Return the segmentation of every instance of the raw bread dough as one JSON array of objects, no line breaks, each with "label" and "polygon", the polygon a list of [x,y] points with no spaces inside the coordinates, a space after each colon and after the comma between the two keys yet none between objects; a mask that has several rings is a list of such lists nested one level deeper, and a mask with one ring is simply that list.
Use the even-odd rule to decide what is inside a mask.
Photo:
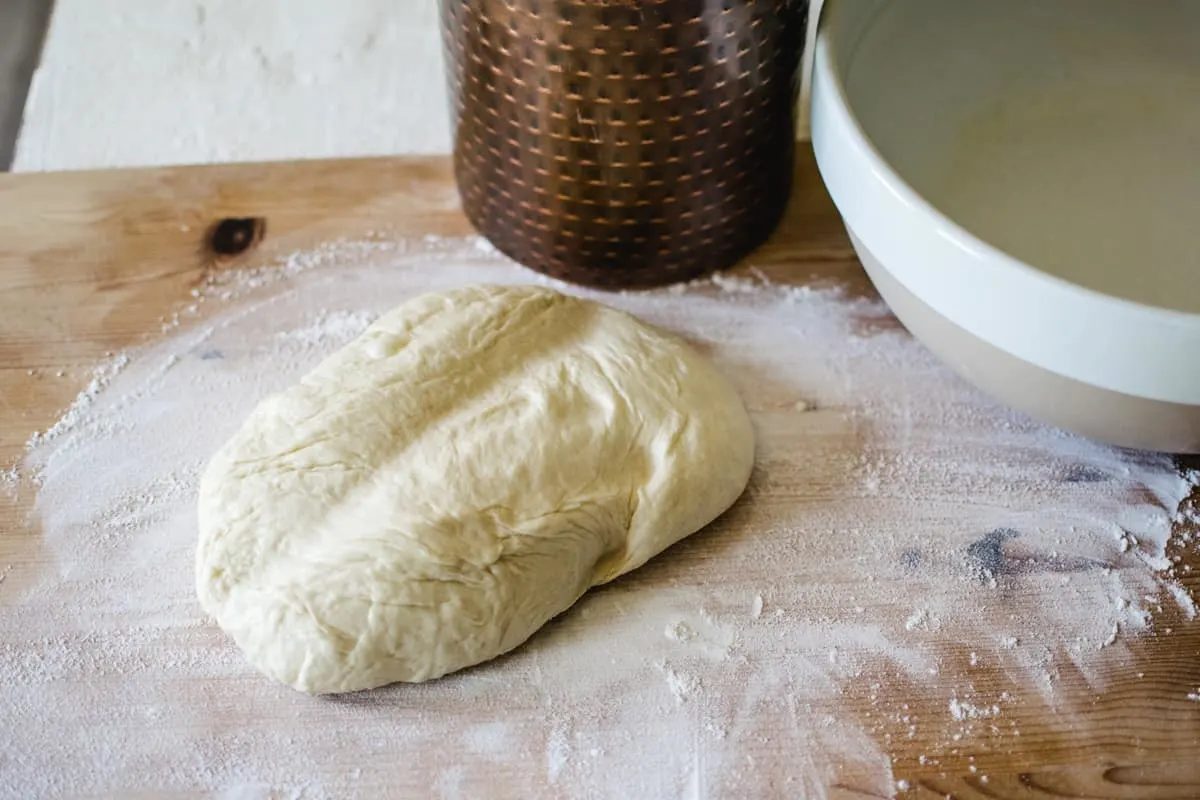
[{"label": "raw bread dough", "polygon": [[755,444],[749,417],[731,384],[686,344],[606,306],[535,287],[474,287],[419,297],[378,320],[358,339],[326,360],[296,386],[264,401],[210,463],[200,486],[197,580],[200,602],[263,673],[308,693],[362,690],[398,681],[424,681],[493,658],[520,645],[547,621],[572,605],[588,588],[612,580],[712,521],[741,495],[751,472]]}]

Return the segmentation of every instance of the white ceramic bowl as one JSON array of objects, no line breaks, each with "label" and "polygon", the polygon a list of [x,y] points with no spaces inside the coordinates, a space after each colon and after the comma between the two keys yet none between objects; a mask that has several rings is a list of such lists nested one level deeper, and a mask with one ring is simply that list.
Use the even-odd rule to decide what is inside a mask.
[{"label": "white ceramic bowl", "polygon": [[868,273],[897,316],[920,340],[969,380],[1018,409],[1084,435],[1135,448],[1200,453],[1200,3],[1189,0],[1004,0],[826,0],[813,65],[812,137],[820,170]]}]

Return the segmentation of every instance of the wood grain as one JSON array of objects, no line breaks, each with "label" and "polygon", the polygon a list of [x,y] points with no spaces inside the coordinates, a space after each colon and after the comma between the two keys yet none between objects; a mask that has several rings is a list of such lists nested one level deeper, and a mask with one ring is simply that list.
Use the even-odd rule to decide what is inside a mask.
[{"label": "wood grain", "polygon": [[[241,165],[119,172],[0,176],[0,331],[0,464],[13,464],[30,434],[52,423],[86,382],[91,368],[108,352],[155,339],[164,321],[189,301],[191,290],[227,269],[270,265],[281,255],[337,237],[465,235],[470,229],[458,208],[448,163],[439,157]],[[1006,711],[1007,726],[975,735],[950,749],[930,731],[908,740],[900,723],[886,718],[869,728],[874,739],[888,744],[896,778],[909,784],[905,797],[1009,798],[1200,798],[1200,704],[1186,697],[1200,686],[1200,621],[1172,619],[1173,634],[1139,641],[1122,673],[1111,678],[1109,690],[1096,696],[1081,675],[1063,674],[1059,690],[1086,704],[1078,725],[1065,732],[1044,703],[1018,703]],[[837,283],[865,296],[872,293],[817,175],[811,152],[805,149],[798,163],[795,194],[780,232],[752,258],[756,267],[782,282]],[[212,232],[225,219],[260,220],[263,237],[240,255],[221,255],[212,248]],[[25,507],[0,504],[0,563],[25,551],[34,532],[25,522]],[[865,719],[880,709],[864,690],[844,696],[836,711]],[[848,764],[832,796],[863,797],[867,778]],[[928,716],[946,711],[932,707],[898,677],[895,691]],[[678,559],[712,560],[714,552],[702,537],[677,552]],[[1200,564],[1192,553],[1181,554],[1195,571],[1183,581],[1193,593],[1200,592]],[[965,649],[945,654],[950,665],[967,658]],[[1005,685],[1005,676],[995,675],[995,689]],[[896,327],[893,319],[870,323]],[[782,779],[777,796],[788,795]]]}]

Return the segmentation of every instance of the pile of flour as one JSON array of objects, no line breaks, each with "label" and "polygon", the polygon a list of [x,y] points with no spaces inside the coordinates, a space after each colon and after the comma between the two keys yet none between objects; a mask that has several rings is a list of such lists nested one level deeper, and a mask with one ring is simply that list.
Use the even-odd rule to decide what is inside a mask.
[{"label": "pile of flour", "polygon": [[260,678],[199,609],[192,590],[196,483],[206,460],[263,397],[292,383],[386,310],[421,292],[467,284],[547,281],[506,262],[480,240],[428,240],[418,244],[348,243],[293,257],[280,269],[226,275],[168,321],[159,343],[112,357],[57,425],[31,439],[29,453],[2,486],[34,496],[33,566],[0,564],[0,726],[9,739],[0,757],[0,795],[206,791],[241,797],[546,795],[626,797],[824,795],[833,784],[887,795],[904,767],[888,755],[902,743],[924,763],[987,773],[969,745],[1018,741],[1021,720],[1036,717],[1068,730],[1114,676],[1137,668],[1140,643],[1194,618],[1197,608],[1170,561],[1198,543],[1171,530],[1181,502],[1198,484],[1164,457],[1123,452],[1050,430],[997,407],[948,373],[892,321],[882,303],[837,289],[772,285],[753,272],[655,292],[592,296],[688,337],[737,383],[752,412],[759,440],[758,465],[745,499],[720,521],[626,578],[599,589],[508,657],[436,682],[330,699],[310,698]]}]

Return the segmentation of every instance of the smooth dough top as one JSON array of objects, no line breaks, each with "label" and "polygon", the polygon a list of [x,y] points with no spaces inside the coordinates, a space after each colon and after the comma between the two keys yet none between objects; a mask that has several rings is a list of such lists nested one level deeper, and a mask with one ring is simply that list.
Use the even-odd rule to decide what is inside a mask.
[{"label": "smooth dough top", "polygon": [[429,680],[512,650],[591,587],[638,567],[660,551],[711,522],[742,494],[753,465],[754,439],[749,417],[731,384],[685,343],[624,313],[543,288],[482,286],[420,296],[379,319],[362,336],[320,364],[297,385],[264,401],[212,460],[200,484],[197,580],[200,601],[259,670],[300,690],[317,693],[352,691],[396,682]]}]

